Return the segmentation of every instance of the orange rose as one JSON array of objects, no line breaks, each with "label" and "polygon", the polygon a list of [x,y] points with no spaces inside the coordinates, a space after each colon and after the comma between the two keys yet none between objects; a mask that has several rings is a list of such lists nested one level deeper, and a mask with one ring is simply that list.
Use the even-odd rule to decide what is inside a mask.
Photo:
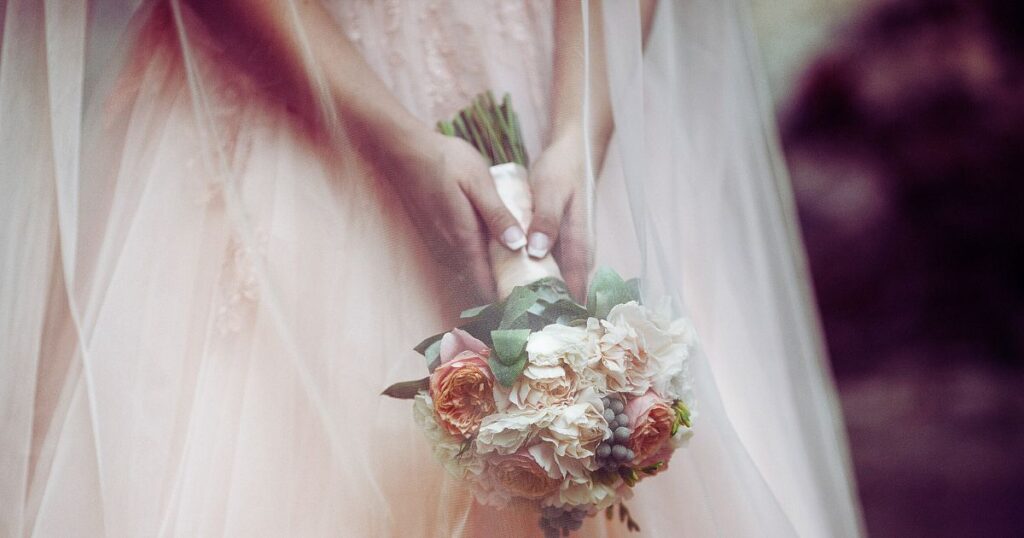
[{"label": "orange rose", "polygon": [[541,468],[533,458],[525,454],[513,454],[511,455],[497,458],[491,463],[490,472],[494,480],[514,496],[530,499],[540,499],[551,493],[559,487],[560,481],[552,478]]},{"label": "orange rose", "polygon": [[629,444],[635,455],[633,462],[636,467],[642,467],[656,463],[655,456],[663,456],[662,448],[667,446],[672,433],[672,428],[675,417],[675,413],[670,404],[660,399],[653,392],[649,391],[642,396],[633,399],[626,405],[625,413],[630,419],[631,434]]},{"label": "orange rose", "polygon": [[442,337],[440,356],[441,363],[432,374],[430,380],[430,393],[438,420],[444,429],[453,435],[469,438],[477,432],[484,417],[496,411],[493,394],[494,378],[487,362],[489,350],[486,345],[460,329],[456,329]]}]

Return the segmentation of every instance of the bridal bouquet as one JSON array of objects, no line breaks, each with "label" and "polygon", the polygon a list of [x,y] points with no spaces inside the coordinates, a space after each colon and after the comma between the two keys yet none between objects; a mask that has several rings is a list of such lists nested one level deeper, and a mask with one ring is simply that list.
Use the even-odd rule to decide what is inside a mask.
[{"label": "bridal bouquet", "polygon": [[[551,260],[531,261],[525,256],[503,261],[519,280],[554,269],[546,275],[510,287],[503,300],[462,312],[462,326],[424,340],[415,349],[426,358],[430,375],[420,380],[393,384],[384,394],[413,401],[415,419],[428,438],[435,454],[451,474],[467,482],[479,503],[502,508],[512,501],[535,505],[545,536],[567,535],[581,527],[584,519],[603,511],[612,518],[615,508],[632,531],[639,528],[623,504],[637,483],[666,469],[674,452],[691,436],[692,393],[687,361],[695,342],[695,331],[685,319],[675,319],[641,302],[638,280],[624,281],[615,271],[603,267],[593,275],[585,305],[574,302]],[[485,94],[470,110],[468,121],[480,122],[472,114],[502,114],[505,119],[495,131],[525,165],[525,153],[516,141],[518,133],[500,130],[517,124],[506,99],[500,108]],[[529,215],[529,206],[519,206],[521,215]]]}]

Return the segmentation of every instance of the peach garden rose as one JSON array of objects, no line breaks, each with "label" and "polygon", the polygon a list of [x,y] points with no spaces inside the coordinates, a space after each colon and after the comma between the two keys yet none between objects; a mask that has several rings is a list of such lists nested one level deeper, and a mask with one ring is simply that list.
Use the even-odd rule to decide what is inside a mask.
[{"label": "peach garden rose", "polygon": [[641,467],[658,463],[654,458],[663,454],[662,449],[668,442],[672,435],[672,431],[675,415],[670,403],[660,399],[653,391],[649,391],[643,395],[629,401],[625,407],[625,413],[629,418],[632,433],[629,440],[630,449],[634,450],[635,456],[634,461],[637,466]]},{"label": "peach garden rose", "polygon": [[440,364],[430,376],[429,390],[439,424],[452,435],[469,438],[477,432],[484,417],[496,411],[493,390],[495,380],[487,361],[490,351],[487,346],[463,330],[455,329],[442,337],[440,348]]}]

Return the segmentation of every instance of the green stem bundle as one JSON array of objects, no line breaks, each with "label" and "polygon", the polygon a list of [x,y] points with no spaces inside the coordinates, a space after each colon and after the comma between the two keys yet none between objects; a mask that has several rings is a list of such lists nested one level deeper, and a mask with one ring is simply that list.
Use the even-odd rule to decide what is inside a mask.
[{"label": "green stem bundle", "polygon": [[500,105],[496,103],[492,93],[488,91],[477,96],[469,106],[463,109],[450,121],[438,121],[437,130],[445,135],[459,137],[470,143],[494,165],[512,162],[528,167],[528,155],[523,144],[518,116],[512,107],[510,95],[505,94]]}]

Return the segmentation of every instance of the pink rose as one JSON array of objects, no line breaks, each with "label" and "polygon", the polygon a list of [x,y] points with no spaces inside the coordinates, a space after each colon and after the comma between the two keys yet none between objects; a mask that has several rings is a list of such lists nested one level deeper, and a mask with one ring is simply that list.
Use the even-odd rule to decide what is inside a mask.
[{"label": "pink rose", "polygon": [[486,345],[461,329],[455,329],[442,337],[440,348],[440,364],[430,376],[430,395],[433,400],[435,412],[443,428],[451,434],[468,438],[476,433],[484,417],[495,412],[495,403],[493,395],[494,377],[487,362],[490,351]]},{"label": "pink rose", "polygon": [[671,452],[671,444],[667,441],[671,438],[673,424],[675,420],[675,412],[669,403],[655,395],[651,390],[641,396],[633,399],[627,403],[624,413],[629,417],[631,433],[629,444],[635,455],[633,460],[636,467],[643,467],[655,464],[659,461],[667,461],[664,450],[666,446]]},{"label": "pink rose", "polygon": [[[645,461],[640,463],[637,467],[642,469],[646,467],[652,469],[646,474],[654,475],[667,470],[671,459],[676,450],[671,442],[665,442],[658,451],[653,454]],[[653,468],[655,465],[658,467]]]}]

